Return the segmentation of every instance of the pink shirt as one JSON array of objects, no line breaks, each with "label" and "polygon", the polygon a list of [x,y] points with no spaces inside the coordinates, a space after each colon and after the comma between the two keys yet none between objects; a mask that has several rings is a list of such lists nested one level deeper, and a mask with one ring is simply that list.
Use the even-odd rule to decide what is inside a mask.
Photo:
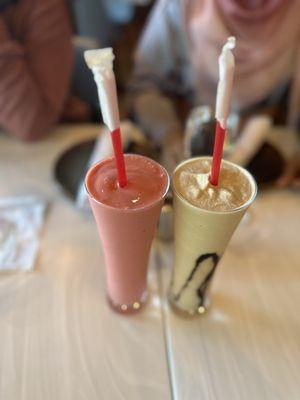
[{"label": "pink shirt", "polygon": [[34,140],[42,137],[59,119],[68,92],[73,60],[73,52],[71,40],[71,30],[68,15],[63,0],[20,0],[15,4],[8,7],[0,14],[0,128],[17,137],[24,140]]}]

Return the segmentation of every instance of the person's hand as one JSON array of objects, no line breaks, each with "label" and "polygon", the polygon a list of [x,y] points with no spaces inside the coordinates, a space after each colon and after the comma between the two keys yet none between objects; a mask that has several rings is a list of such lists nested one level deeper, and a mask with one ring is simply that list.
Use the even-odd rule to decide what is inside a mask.
[{"label": "person's hand", "polygon": [[91,110],[88,104],[76,97],[72,96],[70,96],[65,105],[64,110],[62,116],[63,121],[70,122],[83,122],[90,121],[91,119]]},{"label": "person's hand", "polygon": [[161,160],[160,160],[162,164],[170,174],[174,171],[175,167],[182,161],[183,157],[183,142],[181,133],[178,129],[167,133],[162,143],[162,149]]},{"label": "person's hand", "polygon": [[287,164],[283,173],[279,178],[276,183],[277,186],[281,188],[289,187],[300,188],[300,152],[298,152]]}]

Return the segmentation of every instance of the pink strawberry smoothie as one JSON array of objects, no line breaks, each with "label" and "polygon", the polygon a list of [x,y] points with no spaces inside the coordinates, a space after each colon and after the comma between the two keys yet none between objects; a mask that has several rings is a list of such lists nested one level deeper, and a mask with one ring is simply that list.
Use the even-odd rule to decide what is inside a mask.
[{"label": "pink strawberry smoothie", "polygon": [[128,176],[128,183],[126,187],[122,188],[118,185],[117,174],[114,158],[107,159],[94,166],[88,174],[87,179],[87,186],[89,193],[95,200],[112,207],[124,210],[133,209],[138,209],[146,207],[159,200],[165,193],[168,178],[166,172],[159,164],[148,158],[136,155],[125,155],[126,172]]},{"label": "pink strawberry smoothie", "polygon": [[86,187],[89,194],[90,202],[97,225],[104,253],[106,266],[106,277],[108,296],[110,303],[117,311],[126,312],[137,311],[145,301],[146,297],[148,260],[151,246],[163,202],[169,186],[169,178],[166,171],[156,162],[146,157],[128,154],[124,157],[128,182],[127,186],[122,188],[118,184],[114,158],[107,159],[93,166],[88,172],[86,178]]}]

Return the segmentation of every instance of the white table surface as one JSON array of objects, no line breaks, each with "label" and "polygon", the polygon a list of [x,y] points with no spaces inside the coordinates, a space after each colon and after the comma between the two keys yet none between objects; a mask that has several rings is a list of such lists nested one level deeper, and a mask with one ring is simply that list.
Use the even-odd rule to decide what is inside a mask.
[{"label": "white table surface", "polygon": [[103,257],[92,217],[79,211],[56,189],[52,176],[52,167],[57,156],[72,144],[96,136],[98,126],[59,127],[47,140],[34,144],[24,144],[0,134],[0,196],[36,193],[45,197],[49,203],[36,268],[32,273],[0,274],[0,400],[74,400],[113,399],[244,400],[300,400],[300,192],[270,190],[259,195],[248,220],[242,222],[234,236],[215,276],[211,293],[211,307],[207,314],[192,320],[181,319],[170,311],[165,299],[172,261],[172,244],[157,243],[153,249],[149,270],[150,302],[143,312],[135,316],[123,317],[111,312],[105,301],[104,270]]}]

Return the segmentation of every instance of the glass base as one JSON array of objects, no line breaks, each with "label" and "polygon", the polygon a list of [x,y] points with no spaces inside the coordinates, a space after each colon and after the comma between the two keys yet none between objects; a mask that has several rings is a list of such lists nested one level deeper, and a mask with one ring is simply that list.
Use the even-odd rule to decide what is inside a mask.
[{"label": "glass base", "polygon": [[144,307],[148,299],[147,292],[146,292],[142,295],[141,299],[134,302],[130,304],[120,304],[116,303],[108,296],[107,295],[107,300],[110,307],[113,311],[119,313],[119,314],[128,315],[135,314],[141,311]]},{"label": "glass base", "polygon": [[183,310],[177,306],[175,302],[171,299],[169,298],[168,300],[170,307],[175,314],[181,317],[186,318],[194,318],[200,315],[202,315],[206,313],[207,311],[207,305],[201,306],[199,306],[196,310],[190,311]]}]

